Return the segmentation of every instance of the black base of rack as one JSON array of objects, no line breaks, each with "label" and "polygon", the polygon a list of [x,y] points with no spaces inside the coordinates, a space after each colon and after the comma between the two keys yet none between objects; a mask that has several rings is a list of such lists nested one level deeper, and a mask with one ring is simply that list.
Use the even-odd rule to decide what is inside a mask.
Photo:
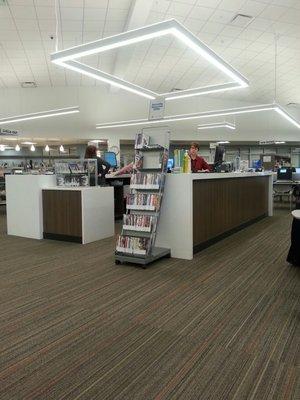
[{"label": "black base of rack", "polygon": [[146,268],[147,265],[154,262],[155,261],[162,258],[170,258],[171,256],[170,249],[162,248],[158,247],[154,247],[149,255],[145,256],[146,257],[140,256],[136,256],[128,254],[120,253],[116,253],[115,256],[115,264],[119,265],[123,263],[138,264],[142,266],[142,268]]}]

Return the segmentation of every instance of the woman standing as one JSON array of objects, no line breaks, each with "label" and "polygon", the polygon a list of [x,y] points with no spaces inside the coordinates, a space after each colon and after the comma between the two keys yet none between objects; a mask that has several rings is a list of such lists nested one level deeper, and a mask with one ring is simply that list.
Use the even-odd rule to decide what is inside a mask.
[{"label": "woman standing", "polygon": [[[97,159],[98,180],[98,185],[104,185],[105,183],[105,176],[108,172],[111,166],[110,164],[103,159],[99,157],[97,157],[97,147],[93,145],[88,145],[85,152],[85,159]],[[95,181],[94,183],[92,179],[90,183],[91,186],[95,186]]]}]

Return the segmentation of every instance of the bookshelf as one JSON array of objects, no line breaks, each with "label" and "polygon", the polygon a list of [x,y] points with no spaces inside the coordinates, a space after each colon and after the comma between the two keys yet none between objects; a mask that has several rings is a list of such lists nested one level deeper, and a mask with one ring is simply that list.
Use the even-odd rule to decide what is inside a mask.
[{"label": "bookshelf", "polygon": [[123,215],[123,224],[121,232],[117,239],[115,255],[115,264],[127,263],[138,264],[145,268],[150,263],[162,257],[170,257],[170,250],[165,248],[160,248],[155,246],[157,227],[159,223],[160,212],[163,196],[166,176],[169,147],[169,139],[170,133],[167,127],[160,128],[146,128],[136,135],[135,144],[135,155],[134,168],[130,183],[130,191],[126,201],[126,214]]}]

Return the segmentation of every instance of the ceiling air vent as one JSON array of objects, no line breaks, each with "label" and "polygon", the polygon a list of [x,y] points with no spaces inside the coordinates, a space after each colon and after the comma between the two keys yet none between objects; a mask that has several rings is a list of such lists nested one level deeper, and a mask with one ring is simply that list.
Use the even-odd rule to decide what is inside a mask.
[{"label": "ceiling air vent", "polygon": [[178,88],[173,88],[172,87],[171,92],[181,91],[184,89]]},{"label": "ceiling air vent", "polygon": [[244,14],[236,14],[230,22],[231,25],[239,27],[245,27],[249,24],[251,23],[254,18],[253,16]]},{"label": "ceiling air vent", "polygon": [[289,107],[299,108],[300,106],[300,104],[295,102],[289,102],[291,103],[287,103],[286,106]]},{"label": "ceiling air vent", "polygon": [[26,82],[22,82],[21,85],[22,88],[36,88],[37,86],[36,82],[30,81],[24,81]]}]

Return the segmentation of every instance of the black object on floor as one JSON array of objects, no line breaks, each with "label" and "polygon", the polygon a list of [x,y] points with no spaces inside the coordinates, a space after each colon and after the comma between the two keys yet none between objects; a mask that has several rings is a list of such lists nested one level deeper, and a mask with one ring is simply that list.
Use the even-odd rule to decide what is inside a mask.
[{"label": "black object on floor", "polygon": [[296,266],[300,266],[300,219],[293,218],[292,228],[291,233],[291,244],[287,258],[287,261],[291,264]]}]

